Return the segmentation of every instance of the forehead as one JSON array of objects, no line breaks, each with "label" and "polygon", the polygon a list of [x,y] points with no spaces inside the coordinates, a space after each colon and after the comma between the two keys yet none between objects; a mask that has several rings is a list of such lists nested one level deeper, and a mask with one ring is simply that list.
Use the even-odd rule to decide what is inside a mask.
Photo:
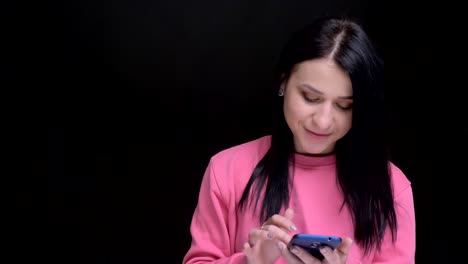
[{"label": "forehead", "polygon": [[336,96],[347,96],[352,95],[352,84],[347,72],[346,72],[332,60],[328,59],[315,59],[302,62],[295,67],[294,71],[291,75],[291,80],[297,85],[302,85],[304,84],[309,85],[319,90],[325,94],[328,94]]}]

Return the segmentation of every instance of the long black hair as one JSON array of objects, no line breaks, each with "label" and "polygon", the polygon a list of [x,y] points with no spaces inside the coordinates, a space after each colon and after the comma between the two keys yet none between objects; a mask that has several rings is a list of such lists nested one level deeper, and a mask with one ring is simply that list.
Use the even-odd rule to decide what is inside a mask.
[{"label": "long black hair", "polygon": [[[348,133],[336,143],[335,149],[338,184],[344,196],[343,206],[349,207],[354,223],[354,240],[368,252],[375,246],[380,249],[386,227],[390,227],[392,238],[396,240],[396,217],[389,167],[389,156],[386,145],[385,126],[386,114],[383,93],[383,62],[377,53],[374,45],[359,23],[350,19],[327,17],[319,19],[294,34],[281,53],[277,71],[278,85],[275,89],[276,94],[281,84],[287,82],[295,66],[303,61],[320,58],[330,58],[349,74],[353,89],[353,104],[352,127]],[[239,208],[243,209],[253,201],[256,209],[262,189],[266,185],[264,196],[261,208],[260,221],[264,221],[288,204],[291,182],[290,162],[294,162],[294,141],[292,133],[286,123],[283,111],[283,97],[276,96],[274,124],[271,139],[271,146],[254,170],[240,200]]]}]

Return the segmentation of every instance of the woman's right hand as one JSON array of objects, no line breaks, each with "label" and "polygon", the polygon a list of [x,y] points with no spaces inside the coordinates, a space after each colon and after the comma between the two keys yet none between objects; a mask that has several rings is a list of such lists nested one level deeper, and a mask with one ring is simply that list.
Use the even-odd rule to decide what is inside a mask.
[{"label": "woman's right hand", "polygon": [[279,242],[287,244],[291,238],[290,232],[296,231],[296,228],[293,222],[294,213],[292,209],[288,208],[283,215],[276,214],[269,218],[261,227],[253,229],[249,232],[249,237],[248,242],[245,243],[243,251],[247,258],[247,264],[272,264],[278,259],[281,254],[278,244]]},{"label": "woman's right hand", "polygon": [[310,254],[305,250],[299,247],[293,247],[291,251],[286,248],[286,244],[279,244],[280,249],[283,256],[288,264],[342,264],[346,263],[349,252],[352,242],[351,238],[345,237],[340,245],[334,250],[327,247],[320,248],[320,252],[324,255],[324,259],[321,261]]}]

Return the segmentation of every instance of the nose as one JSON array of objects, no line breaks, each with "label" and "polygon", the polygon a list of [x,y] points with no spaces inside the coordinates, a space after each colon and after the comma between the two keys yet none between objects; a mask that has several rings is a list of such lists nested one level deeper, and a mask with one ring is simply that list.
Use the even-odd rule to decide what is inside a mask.
[{"label": "nose", "polygon": [[333,108],[331,104],[322,104],[317,110],[314,116],[314,120],[317,126],[321,131],[321,132],[325,132],[329,130],[331,127],[333,123],[334,118],[333,113]]}]

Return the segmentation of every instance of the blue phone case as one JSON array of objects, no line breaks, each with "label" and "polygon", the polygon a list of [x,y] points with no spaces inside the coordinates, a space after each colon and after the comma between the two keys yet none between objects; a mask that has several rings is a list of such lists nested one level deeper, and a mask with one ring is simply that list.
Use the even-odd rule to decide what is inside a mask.
[{"label": "blue phone case", "polygon": [[331,236],[311,234],[295,234],[288,244],[289,251],[293,245],[298,246],[308,251],[312,255],[318,259],[323,261],[324,257],[319,250],[321,246],[327,246],[333,249],[335,249],[342,241],[341,237],[335,236]]}]

